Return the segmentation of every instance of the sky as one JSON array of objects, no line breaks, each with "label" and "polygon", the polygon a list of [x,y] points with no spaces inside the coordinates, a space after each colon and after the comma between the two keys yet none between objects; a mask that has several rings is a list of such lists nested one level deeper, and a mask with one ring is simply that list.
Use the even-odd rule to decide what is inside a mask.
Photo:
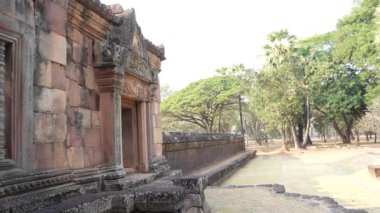
[{"label": "sky", "polygon": [[265,61],[262,48],[265,44],[267,35],[272,32],[282,29],[288,29],[289,33],[295,35],[299,38],[304,38],[334,30],[338,19],[348,15],[353,5],[353,0],[158,0],[100,0],[105,4],[120,3],[125,9],[134,8],[136,12],[137,21],[145,37],[156,45],[164,44],[166,60],[162,64],[160,78],[161,85],[168,84],[172,90],[180,90],[190,83],[205,78],[213,76],[217,68],[229,66],[241,63],[247,68],[260,69]]}]

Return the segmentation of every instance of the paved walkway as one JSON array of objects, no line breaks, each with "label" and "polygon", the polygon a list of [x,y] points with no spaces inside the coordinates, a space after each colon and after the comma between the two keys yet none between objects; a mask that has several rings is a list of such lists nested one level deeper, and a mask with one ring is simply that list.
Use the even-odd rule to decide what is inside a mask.
[{"label": "paved walkway", "polygon": [[[221,184],[224,185],[265,184],[273,184],[275,183],[285,185],[287,192],[294,192],[303,194],[325,196],[332,197],[340,204],[348,208],[357,208],[364,209],[372,213],[380,212],[380,180],[377,180],[370,176],[367,166],[373,164],[380,164],[380,148],[358,147],[352,146],[352,147],[320,149],[303,151],[293,151],[289,153],[282,153],[271,155],[261,155],[252,160],[231,177]],[[238,208],[242,207],[241,212],[251,212],[247,209],[255,210],[255,212],[299,212],[288,206],[296,205],[298,210],[306,207],[294,201],[290,201],[278,194],[269,194],[259,189],[237,189],[231,193],[224,191],[210,188],[206,190],[206,196],[209,203],[214,212],[230,212],[229,209]],[[316,212],[324,212],[317,207],[313,208],[301,212],[311,212],[311,209]],[[274,211],[260,211],[261,206],[264,210],[266,206]]]}]

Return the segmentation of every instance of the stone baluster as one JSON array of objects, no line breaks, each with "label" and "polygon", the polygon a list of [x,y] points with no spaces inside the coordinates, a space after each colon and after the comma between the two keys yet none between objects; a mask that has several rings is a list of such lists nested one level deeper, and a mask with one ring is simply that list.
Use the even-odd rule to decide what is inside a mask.
[{"label": "stone baluster", "polygon": [[6,159],[5,158],[5,150],[4,146],[5,140],[4,135],[4,115],[5,99],[4,95],[5,79],[5,43],[4,41],[0,41],[0,160]]}]

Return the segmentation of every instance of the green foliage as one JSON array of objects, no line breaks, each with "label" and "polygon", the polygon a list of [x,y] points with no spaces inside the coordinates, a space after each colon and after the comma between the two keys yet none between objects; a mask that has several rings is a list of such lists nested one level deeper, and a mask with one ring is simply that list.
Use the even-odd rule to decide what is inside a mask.
[{"label": "green foliage", "polygon": [[185,88],[179,91],[174,93],[162,102],[161,109],[163,117],[170,117],[178,121],[183,121],[192,123],[202,128],[206,131],[213,132],[214,130],[215,119],[219,116],[219,112],[230,105],[237,103],[237,100],[239,92],[239,85],[235,78],[228,76],[217,76],[206,79],[200,80],[189,85]]}]

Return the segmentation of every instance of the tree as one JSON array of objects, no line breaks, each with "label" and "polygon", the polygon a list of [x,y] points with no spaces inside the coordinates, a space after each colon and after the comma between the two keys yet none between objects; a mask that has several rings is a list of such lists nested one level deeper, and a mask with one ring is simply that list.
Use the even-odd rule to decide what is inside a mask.
[{"label": "tree", "polygon": [[193,82],[185,88],[179,91],[174,93],[162,102],[161,107],[161,112],[164,117],[170,117],[175,120],[193,123],[208,132],[214,132],[214,127],[216,119],[225,108],[238,102],[239,90],[238,81],[230,76],[217,76]]},{"label": "tree", "polygon": [[308,41],[312,43],[312,60],[308,67],[308,81],[311,86],[314,100],[314,108],[331,120],[333,127],[340,137],[343,143],[350,143],[353,124],[364,115],[367,108],[366,98],[369,88],[374,87],[377,83],[376,77],[378,54],[374,46],[375,36],[375,18],[374,13],[379,4],[379,0],[363,0],[349,15],[339,21],[336,31],[320,36],[314,37]]}]

